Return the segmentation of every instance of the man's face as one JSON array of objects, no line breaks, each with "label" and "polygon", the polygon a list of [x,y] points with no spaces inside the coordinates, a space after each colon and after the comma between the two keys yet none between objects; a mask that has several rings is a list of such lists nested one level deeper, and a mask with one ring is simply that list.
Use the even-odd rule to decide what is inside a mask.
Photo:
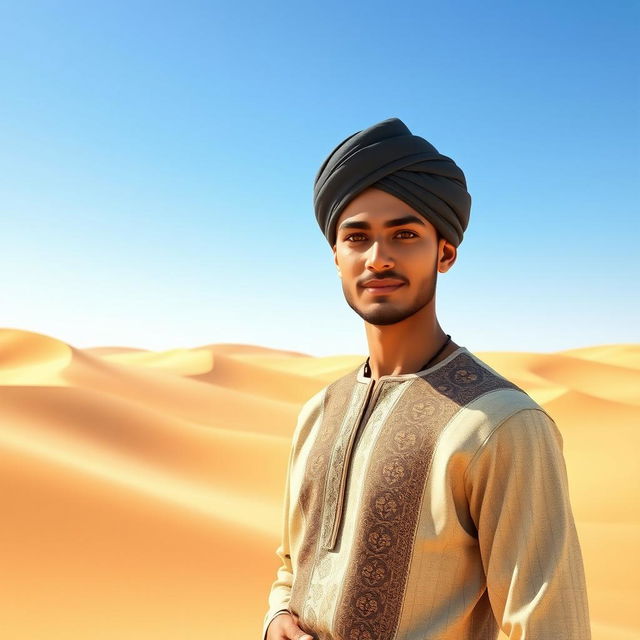
[{"label": "man's face", "polygon": [[[390,325],[404,320],[431,303],[435,293],[438,270],[445,271],[455,262],[456,248],[444,239],[438,240],[435,227],[408,205],[394,196],[376,188],[368,188],[352,200],[341,214],[336,225],[336,243],[333,248],[334,259],[341,277],[343,292],[350,307],[367,322],[374,325]],[[385,289],[366,287],[369,280],[384,284],[400,285]],[[439,263],[440,253],[446,258]]]}]

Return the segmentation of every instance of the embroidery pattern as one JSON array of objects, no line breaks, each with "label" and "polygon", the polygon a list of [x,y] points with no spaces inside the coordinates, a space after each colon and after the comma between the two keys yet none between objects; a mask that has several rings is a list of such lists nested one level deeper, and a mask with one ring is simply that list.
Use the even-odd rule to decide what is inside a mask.
[{"label": "embroidery pattern", "polygon": [[494,375],[462,353],[444,366],[413,381],[383,426],[375,446],[367,472],[361,511],[355,532],[352,560],[345,576],[334,619],[335,637],[347,640],[373,640],[379,638],[393,638],[397,630],[419,516],[419,508],[434,448],[441,430],[460,408],[484,393],[501,388],[519,388],[509,381]]},{"label": "embroidery pattern", "polygon": [[363,405],[366,399],[367,388],[359,386],[359,392],[363,395],[349,405],[340,430],[334,443],[329,466],[330,471],[327,476],[324,500],[322,529],[320,539],[323,546],[328,543],[336,520],[339,516],[338,511],[338,503],[340,496],[340,487],[345,466],[349,466],[350,459],[347,455],[351,441],[355,438],[355,432],[360,414],[364,409]]},{"label": "embroidery pattern", "polygon": [[299,616],[301,628],[308,633],[313,633],[317,622],[315,611],[310,606],[305,610],[305,602],[312,600],[310,592],[311,578],[314,567],[318,542],[318,536],[322,522],[322,509],[328,472],[333,446],[347,418],[344,414],[345,406],[357,409],[363,401],[366,391],[364,386],[356,383],[357,370],[331,384],[327,389],[324,400],[323,416],[317,437],[312,445],[299,496],[299,505],[305,519],[305,535],[300,546],[296,576],[292,586],[289,608],[294,613]]},{"label": "embroidery pattern", "polygon": [[[343,582],[335,577],[342,574],[350,551],[350,547],[341,548],[346,535],[351,540],[355,523],[346,518],[341,518],[336,539],[336,546],[329,550],[319,543],[315,561],[316,569],[312,571],[308,597],[302,614],[315,620],[313,631],[318,640],[333,640],[332,629],[333,616]],[[366,423],[361,426],[356,435],[353,451],[347,463],[349,465],[345,490],[345,508],[357,508],[360,499],[370,452],[375,443],[380,428],[385,422],[393,406],[405,390],[401,382],[386,382],[382,389]],[[329,501],[325,500],[322,513],[326,514]]]}]

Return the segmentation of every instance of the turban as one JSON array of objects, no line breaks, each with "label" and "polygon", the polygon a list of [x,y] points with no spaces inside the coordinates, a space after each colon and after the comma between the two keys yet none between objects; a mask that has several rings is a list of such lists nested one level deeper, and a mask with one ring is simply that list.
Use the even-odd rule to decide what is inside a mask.
[{"label": "turban", "polygon": [[464,173],[451,158],[440,154],[435,147],[423,138],[413,134],[399,118],[389,118],[366,129],[355,133],[343,140],[328,156],[317,173],[314,185],[314,206],[316,218],[324,235],[332,247],[336,241],[336,224],[340,215],[351,199],[367,188],[376,187],[400,199],[414,209],[433,225],[441,235],[456,247],[460,244],[470,216],[471,197],[467,190]]}]

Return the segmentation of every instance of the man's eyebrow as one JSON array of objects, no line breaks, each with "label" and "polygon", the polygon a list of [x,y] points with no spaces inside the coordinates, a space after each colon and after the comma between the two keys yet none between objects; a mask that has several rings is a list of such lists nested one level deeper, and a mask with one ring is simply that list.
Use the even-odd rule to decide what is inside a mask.
[{"label": "man's eyebrow", "polygon": [[[383,225],[384,228],[389,228],[414,223],[426,226],[421,218],[414,215],[408,215],[403,217],[386,221]],[[371,227],[369,223],[365,221],[346,221],[340,224],[339,229],[370,229]]]}]

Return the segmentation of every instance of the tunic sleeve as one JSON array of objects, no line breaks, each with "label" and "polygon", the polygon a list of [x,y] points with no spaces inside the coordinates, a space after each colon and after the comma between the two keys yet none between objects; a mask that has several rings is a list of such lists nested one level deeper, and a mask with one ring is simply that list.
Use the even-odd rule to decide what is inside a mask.
[{"label": "tunic sleeve", "polygon": [[295,434],[291,445],[287,467],[285,484],[281,541],[275,552],[281,564],[276,571],[276,580],[272,583],[268,599],[269,607],[264,619],[262,640],[266,639],[267,628],[270,623],[278,614],[289,611],[288,608],[294,576],[292,566],[289,539],[289,513],[291,470],[293,455],[295,447]]},{"label": "tunic sleeve", "polygon": [[562,450],[563,444],[562,436],[555,423],[542,409],[526,408],[519,410],[497,426],[479,448],[469,464],[465,476],[465,486],[471,515],[477,528],[478,541],[490,601],[496,620],[508,638],[522,640],[591,640],[586,584],[582,556],[570,502],[567,473]]}]

